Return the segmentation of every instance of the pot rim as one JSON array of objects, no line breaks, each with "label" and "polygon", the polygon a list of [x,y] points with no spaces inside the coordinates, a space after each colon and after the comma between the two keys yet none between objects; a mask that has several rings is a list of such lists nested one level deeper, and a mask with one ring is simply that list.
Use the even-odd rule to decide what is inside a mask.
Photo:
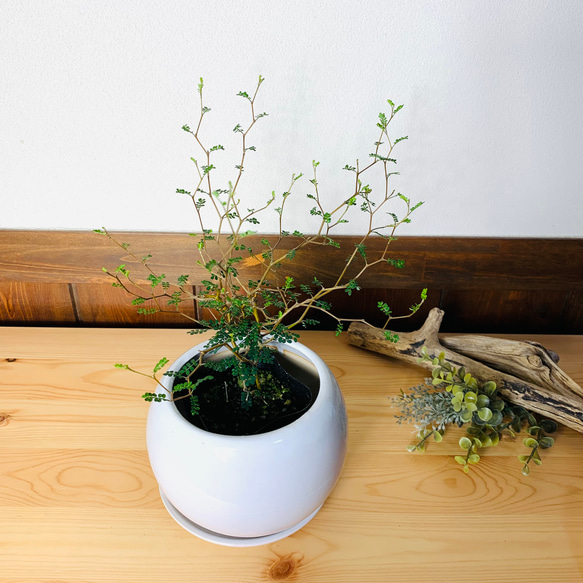
[{"label": "pot rim", "polygon": [[[300,342],[287,343],[269,342],[271,346],[277,347],[280,352],[290,351],[299,356],[307,359],[316,369],[320,382],[319,390],[313,403],[301,416],[284,426],[274,430],[258,434],[246,435],[231,435],[215,433],[198,427],[190,423],[181,415],[173,401],[152,402],[150,406],[163,406],[167,408],[176,422],[185,424],[195,433],[200,433],[201,438],[205,436],[221,442],[229,442],[234,439],[239,440],[243,439],[251,441],[256,440],[263,440],[278,441],[286,438],[288,433],[297,431],[298,424],[309,423],[311,417],[317,414],[317,410],[323,406],[324,399],[332,393],[331,387],[329,383],[322,382],[326,377],[330,377],[336,383],[325,362],[312,350]],[[205,346],[206,341],[191,348],[178,357],[167,370],[169,371],[177,371],[190,359]],[[171,377],[163,376],[160,383],[169,391],[171,391]]]}]

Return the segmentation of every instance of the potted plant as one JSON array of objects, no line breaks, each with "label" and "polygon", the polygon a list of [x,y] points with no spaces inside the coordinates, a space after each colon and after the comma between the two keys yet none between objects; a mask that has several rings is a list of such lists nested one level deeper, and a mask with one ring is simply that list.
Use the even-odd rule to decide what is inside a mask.
[{"label": "potted plant", "polygon": [[[317,513],[338,479],[345,455],[347,423],[343,399],[336,380],[324,362],[308,348],[298,343],[297,328],[316,324],[313,314],[321,311],[337,319],[336,335],[341,333],[345,321],[333,315],[328,296],[333,292],[351,294],[359,290],[359,277],[366,271],[385,262],[397,268],[404,265],[387,254],[397,228],[420,206],[389,187],[395,145],[406,138],[391,139],[387,127],[400,109],[389,100],[390,114],[379,114],[379,136],[366,164],[345,165],[344,170],[354,174],[354,189],[329,207],[319,194],[316,161],[312,163],[311,191],[307,196],[314,203],[310,213],[319,223],[313,234],[285,228],[293,188],[303,175],[292,175],[289,189],[278,197],[274,192],[260,208],[250,208],[240,200],[239,189],[248,155],[256,149],[247,140],[252,129],[266,114],[256,112],[256,98],[264,78],[260,76],[254,93],[237,93],[250,104],[250,121],[246,128],[238,124],[233,131],[241,136],[240,160],[234,180],[225,188],[215,188],[215,158],[225,149],[221,144],[210,147],[201,140],[200,127],[209,110],[203,101],[203,80],[199,83],[200,111],[196,126],[183,125],[203,154],[201,163],[192,157],[197,174],[193,189],[176,191],[191,199],[198,230],[194,240],[198,268],[206,274],[195,294],[185,274],[173,281],[149,267],[150,255],[140,257],[104,229],[97,230],[122,247],[130,261],[146,271],[147,283],[130,273],[127,263],[106,271],[114,280],[112,284],[126,290],[141,313],[175,310],[194,321],[193,335],[210,330],[214,336],[183,354],[172,365],[163,357],[148,375],[121,363],[115,366],[150,376],[159,388],[142,396],[151,403],[147,426],[148,453],[166,508],[181,525],[202,538],[226,545],[254,545],[277,540],[299,529]],[[284,270],[306,247],[315,245],[342,249],[333,236],[339,226],[347,222],[354,211],[366,214],[368,225],[355,247],[349,251],[343,270],[326,284],[314,277],[298,283]],[[279,226],[277,235],[262,237],[249,229],[259,224],[259,214],[275,212]],[[376,200],[370,187],[361,179],[375,167],[383,172],[384,188]],[[367,241],[373,236],[385,239],[384,251],[372,259],[367,253]],[[201,317],[193,317],[181,309],[184,301],[195,301]],[[242,276],[246,264],[258,266],[260,274],[250,279]],[[395,200],[405,207],[401,218],[386,209]],[[387,315],[387,325],[393,317],[388,306],[381,302],[378,307]],[[420,302],[410,309],[413,314],[425,299],[425,292]],[[387,339],[398,338],[384,327]]]}]

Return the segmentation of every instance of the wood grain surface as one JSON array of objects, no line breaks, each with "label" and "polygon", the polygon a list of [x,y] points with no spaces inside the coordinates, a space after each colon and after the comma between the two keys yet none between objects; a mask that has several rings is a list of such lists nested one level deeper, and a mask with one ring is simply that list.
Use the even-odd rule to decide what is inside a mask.
[{"label": "wood grain surface", "polygon": [[[150,387],[146,379],[113,368],[113,362],[125,362],[146,369],[161,356],[175,358],[193,343],[182,330],[46,328],[0,327],[0,583],[192,583],[196,582],[255,583],[278,581],[321,583],[501,582],[576,583],[583,581],[583,437],[561,426],[553,448],[544,452],[542,467],[534,467],[529,478],[522,476],[517,455],[524,452],[521,441],[504,440],[497,448],[485,452],[479,465],[466,476],[451,457],[458,452],[456,431],[422,455],[405,452],[412,436],[410,427],[396,425],[389,396],[423,380],[424,371],[348,345],[345,338],[325,332],[303,333],[302,341],[320,354],[334,372],[345,396],[349,419],[349,451],[340,481],[320,513],[302,530],[279,542],[249,549],[219,547],[193,537],[174,522],[162,505],[145,450],[146,405],[138,396]],[[583,384],[583,336],[531,336],[560,355],[562,369]]]},{"label": "wood grain surface", "polygon": [[[400,237],[391,244],[391,257],[405,260],[406,269],[395,269],[388,265],[367,273],[358,280],[363,287],[406,289],[422,287],[464,289],[539,290],[583,290],[583,238],[544,239],[538,238],[446,237]],[[0,281],[67,283],[111,283],[111,279],[102,272],[102,266],[113,270],[121,263],[125,263],[137,279],[140,274],[140,262],[102,235],[85,231],[0,230]],[[117,240],[128,244],[139,258],[150,252],[153,257],[148,263],[154,270],[171,278],[188,273],[192,284],[198,283],[208,275],[197,263],[196,238],[184,233],[138,232],[113,233]],[[292,275],[297,282],[309,283],[315,274],[324,283],[334,281],[345,265],[346,258],[360,238],[353,236],[338,236],[339,249],[329,246],[310,246],[299,252],[294,260],[286,264],[286,275]],[[238,264],[238,271],[244,278],[257,276],[261,270],[260,262],[251,257]],[[247,238],[245,243],[258,252],[264,250],[260,242],[264,238],[273,242],[278,238],[273,235],[258,234]],[[367,253],[372,257],[384,248],[385,242],[381,237],[373,237],[367,243]],[[293,237],[286,237],[277,248],[283,256],[298,240]],[[306,274],[305,265],[310,266],[310,272]],[[149,274],[143,271],[142,280]],[[216,244],[209,242],[209,249]]]},{"label": "wood grain surface", "polygon": [[[364,318],[376,325],[382,325],[384,318],[377,306],[378,301],[386,302],[396,314],[407,314],[411,305],[418,302],[420,289],[429,288],[428,308],[438,306],[449,314],[442,327],[443,332],[583,334],[583,239],[486,238],[482,237],[401,237],[391,244],[391,258],[405,260],[406,269],[396,269],[385,263],[357,279],[362,291],[349,297],[344,291],[333,294],[332,302],[335,313],[347,318]],[[0,230],[0,325],[114,326],[119,327],[190,327],[189,321],[174,313],[139,315],[126,294],[111,287],[112,280],[101,270],[104,266],[112,270],[123,262],[137,279],[144,279],[148,274],[139,260],[103,236],[92,232]],[[197,264],[196,239],[183,233],[151,233],[131,232],[115,234],[120,242],[127,242],[139,258],[151,252],[150,266],[173,281],[180,275],[188,273],[195,288],[208,274]],[[341,248],[315,246],[301,250],[276,277],[293,276],[296,285],[311,282],[314,276],[330,284],[345,266],[345,261],[359,239],[353,236],[337,237]],[[256,278],[262,269],[256,257],[247,257],[237,266],[243,278]],[[337,322],[318,313],[310,315],[321,321],[316,330],[334,330]],[[370,258],[379,253],[383,241],[376,236],[366,244]],[[259,253],[262,238],[274,241],[273,235],[253,235],[246,242]],[[277,253],[285,253],[296,240],[288,236],[278,247]],[[395,320],[395,330],[412,329],[402,320]],[[191,314],[195,312],[194,305],[182,304],[183,309]]]},{"label": "wood grain surface", "polygon": [[0,321],[7,325],[24,322],[34,322],[38,324],[49,322],[59,322],[63,325],[76,322],[75,310],[70,291],[70,286],[63,283],[0,282]]}]

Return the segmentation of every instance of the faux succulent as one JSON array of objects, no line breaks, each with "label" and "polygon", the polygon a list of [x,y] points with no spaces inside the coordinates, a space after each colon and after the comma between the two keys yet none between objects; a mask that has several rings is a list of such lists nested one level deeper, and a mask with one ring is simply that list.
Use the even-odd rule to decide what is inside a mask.
[{"label": "faux succulent", "polygon": [[399,424],[404,422],[413,423],[417,430],[417,443],[408,447],[409,452],[419,451],[423,452],[429,439],[441,442],[448,426],[455,425],[465,428],[467,434],[459,439],[459,445],[464,454],[455,456],[454,460],[462,466],[465,473],[469,472],[470,466],[480,461],[480,451],[498,445],[504,434],[514,438],[525,428],[527,435],[522,442],[531,452],[517,456],[522,465],[522,473],[527,477],[530,473],[530,463],[542,465],[540,451],[552,447],[555,439],[549,435],[557,431],[557,424],[552,420],[540,419],[523,407],[511,404],[499,395],[496,383],[490,381],[481,383],[462,367],[457,368],[445,360],[444,352],[435,358],[430,357],[423,347],[421,360],[432,362],[432,379],[426,379],[426,384],[411,388],[394,399],[401,412],[396,418]]}]

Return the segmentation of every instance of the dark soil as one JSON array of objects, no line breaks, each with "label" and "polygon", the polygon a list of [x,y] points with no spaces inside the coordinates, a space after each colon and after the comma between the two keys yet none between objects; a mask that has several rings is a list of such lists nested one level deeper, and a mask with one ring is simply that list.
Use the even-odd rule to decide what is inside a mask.
[{"label": "dark soil", "polygon": [[[198,396],[200,411],[195,416],[191,412],[190,398],[183,398],[187,391],[177,392],[174,395],[176,408],[184,418],[195,426],[210,432],[227,435],[250,435],[259,434],[278,429],[296,420],[311,407],[316,395],[308,386],[289,374],[277,360],[273,364],[261,366],[259,376],[262,387],[261,397],[249,397],[247,393],[243,393],[236,380],[229,370],[220,372],[203,368],[199,371],[202,376],[212,375],[213,379],[202,382],[194,393]],[[174,384],[182,383],[185,379],[175,378]],[[192,361],[199,360],[197,355]]]}]

